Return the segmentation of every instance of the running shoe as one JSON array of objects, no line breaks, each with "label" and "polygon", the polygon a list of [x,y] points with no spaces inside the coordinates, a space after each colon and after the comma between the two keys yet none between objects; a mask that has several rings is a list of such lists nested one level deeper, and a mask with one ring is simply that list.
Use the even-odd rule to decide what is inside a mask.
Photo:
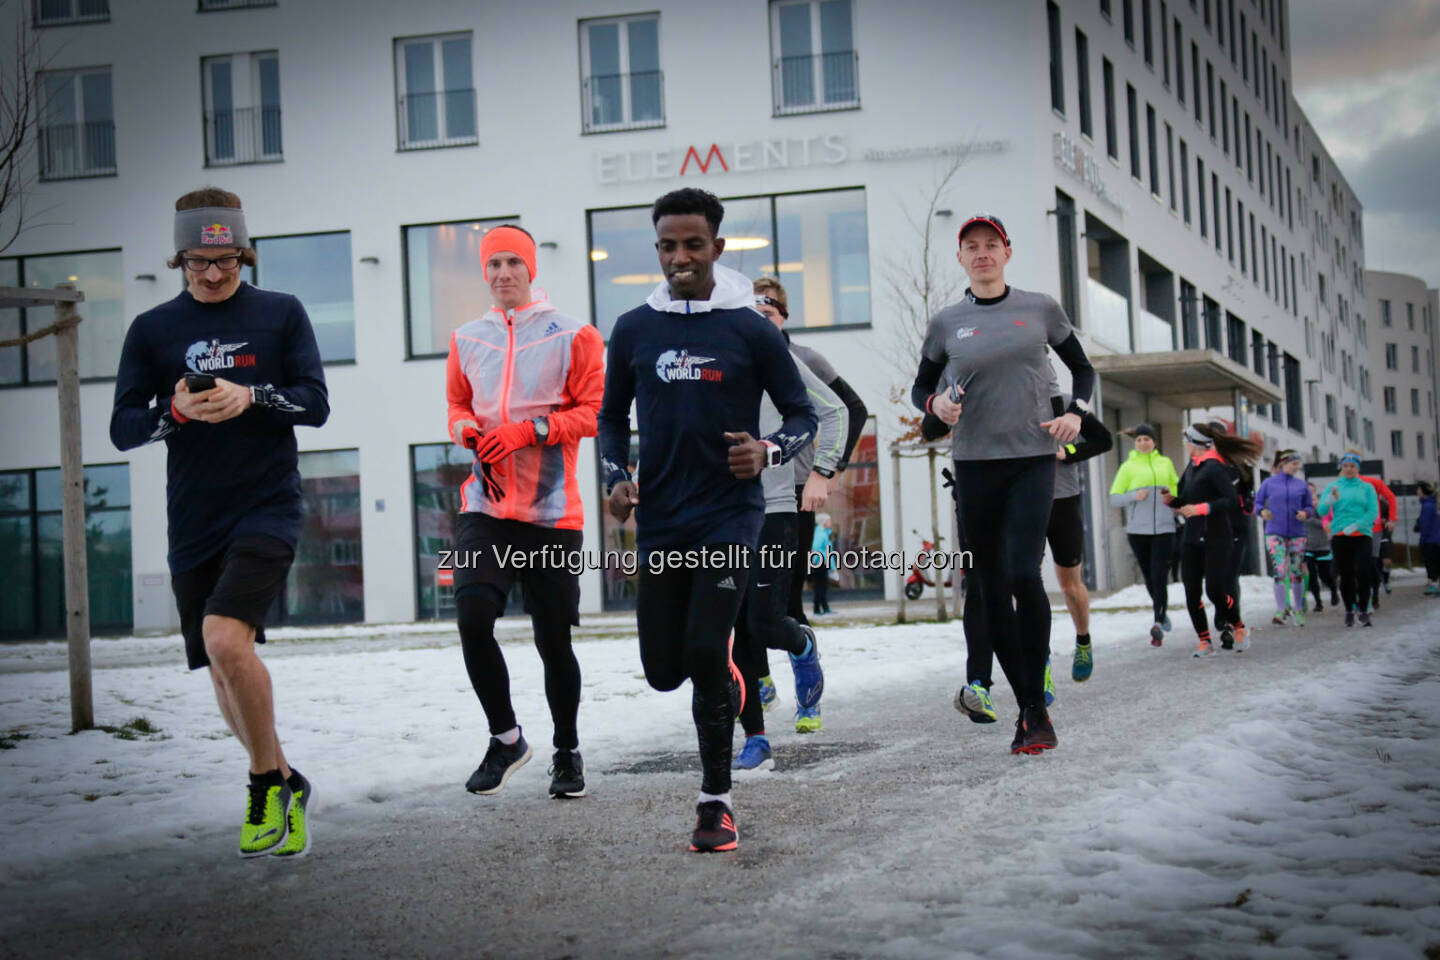
[{"label": "running shoe", "polygon": [[1362,627],[1368,627],[1372,626],[1371,613],[1367,611],[1363,611],[1359,613],[1359,619]]},{"label": "running shoe", "polygon": [[1384,592],[1387,596],[1390,595],[1392,591],[1390,582],[1387,576],[1383,582],[1383,586]]},{"label": "running shoe", "polygon": [[1193,655],[1194,658],[1208,658],[1213,657],[1217,654],[1209,640],[1200,640]]},{"label": "running shoe", "polygon": [[246,817],[243,822],[239,846],[239,856],[246,858],[268,855],[285,841],[287,834],[287,814],[291,795],[290,789],[283,781],[277,785],[252,782],[248,786]]},{"label": "running shoe", "polygon": [[1043,689],[1046,708],[1054,704],[1056,698],[1055,687],[1052,674],[1050,658],[1047,658],[1044,674],[1044,678]]},{"label": "running shoe", "polygon": [[1042,708],[1031,708],[1024,711],[1024,735],[1019,752],[1032,755],[1054,748],[1058,745],[1058,740],[1046,710]]},{"label": "running shoe", "polygon": [[1025,740],[1026,733],[1024,721],[1024,711],[1017,718],[1015,724],[1015,733],[1010,746],[1010,752],[1014,754],[1022,753]]},{"label": "running shoe", "polygon": [[1331,606],[1341,606],[1341,599],[1338,593],[1332,593],[1331,598]]},{"label": "running shoe", "polygon": [[1161,623],[1162,628],[1164,632],[1170,632],[1172,628],[1171,620],[1167,612]]},{"label": "running shoe", "polygon": [[1084,682],[1091,676],[1093,669],[1093,657],[1092,644],[1080,644],[1076,643],[1072,665],[1072,681],[1077,682]]},{"label": "running shoe", "polygon": [[823,725],[820,705],[809,707],[798,707],[796,712],[795,727],[797,733],[812,733],[820,731]]},{"label": "running shoe", "polygon": [[957,690],[953,703],[957,710],[968,715],[974,723],[992,723],[998,721],[998,715],[988,689],[978,680]]},{"label": "running shoe", "polygon": [[1235,628],[1234,633],[1234,652],[1243,652],[1250,648],[1250,631],[1246,626],[1240,625]]},{"label": "running shoe", "polygon": [[715,800],[697,804],[697,820],[689,849],[693,852],[716,852],[735,851],[738,846],[738,831],[730,808],[723,801]]},{"label": "running shoe", "polygon": [[1423,593],[1424,596],[1440,596],[1440,584],[1431,583],[1427,586]]},{"label": "running shoe", "polygon": [[1272,618],[1272,626],[1280,626],[1282,627],[1287,625],[1286,612],[1277,612]]},{"label": "running shoe", "polygon": [[1353,627],[1355,622],[1355,614],[1353,610],[1347,610],[1345,616],[1344,625],[1348,628]]},{"label": "running shoe", "polygon": [[733,763],[734,770],[770,770],[774,768],[774,762],[771,747],[767,737],[762,735],[746,737],[744,745]]},{"label": "running shoe", "polygon": [[584,762],[579,750],[559,749],[554,752],[549,770],[552,779],[549,789],[549,796],[558,799],[573,799],[585,797],[587,792],[584,776]]},{"label": "running shoe", "polygon": [[817,706],[823,693],[823,672],[820,666],[820,657],[814,632],[807,626],[800,627],[809,641],[810,650],[808,654],[800,657],[790,654],[789,656],[795,681],[797,706],[804,708]]},{"label": "running shoe", "polygon": [[1295,625],[1302,628],[1306,626],[1306,617],[1304,607],[1295,608],[1290,611],[1292,619]]},{"label": "running shoe", "polygon": [[531,759],[532,751],[522,734],[514,744],[506,745],[496,737],[492,736],[486,753],[481,763],[467,780],[466,788],[469,792],[480,795],[489,795],[497,793],[503,788],[511,775]]},{"label": "running shoe", "polygon": [[1318,600],[1317,600],[1314,607],[1312,612],[1322,612],[1324,608],[1323,604]]},{"label": "running shoe", "polygon": [[774,707],[778,699],[778,694],[776,686],[771,676],[767,675],[758,679],[759,696],[763,712],[768,712]]},{"label": "running shoe", "polygon": [[313,799],[313,790],[309,780],[297,771],[292,771],[303,783],[298,789],[293,789],[287,814],[287,834],[285,842],[272,850],[272,855],[278,857],[304,857],[310,848],[311,832],[308,820],[308,809]]},{"label": "running shoe", "polygon": [[1164,629],[1163,624],[1157,623],[1152,625],[1149,631],[1150,643],[1153,647],[1159,647],[1163,645]]},{"label": "running shoe", "polygon": [[1226,625],[1221,628],[1220,637],[1220,650],[1229,651],[1233,649],[1235,638],[1234,628],[1229,625]]}]

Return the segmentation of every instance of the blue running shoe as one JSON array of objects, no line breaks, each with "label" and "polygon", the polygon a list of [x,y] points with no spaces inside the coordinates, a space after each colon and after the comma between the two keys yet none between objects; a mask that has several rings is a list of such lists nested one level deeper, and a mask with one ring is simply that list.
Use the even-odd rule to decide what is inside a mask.
[{"label": "blue running shoe", "polygon": [[1076,643],[1072,665],[1072,681],[1077,682],[1084,682],[1091,676],[1093,669],[1093,653],[1091,644],[1080,644]]},{"label": "blue running shoe", "polygon": [[1047,708],[1053,705],[1056,698],[1055,687],[1052,674],[1050,658],[1047,658],[1044,674],[1044,683],[1043,688],[1045,703]]},{"label": "blue running shoe", "polygon": [[1163,632],[1169,633],[1172,628],[1172,624],[1168,612],[1165,614],[1161,624]]},{"label": "blue running shoe", "polygon": [[771,747],[767,737],[763,735],[746,737],[744,745],[733,763],[733,769],[746,771],[753,770],[770,770],[774,768],[774,763]]},{"label": "blue running shoe", "polygon": [[778,700],[778,692],[772,677],[768,675],[758,679],[759,697],[763,712],[769,712],[775,705]]},{"label": "blue running shoe", "polygon": [[809,708],[818,706],[823,692],[823,673],[820,666],[820,657],[814,632],[807,626],[802,626],[802,630],[809,640],[810,652],[802,658],[789,654],[795,681],[797,706],[801,708]]}]

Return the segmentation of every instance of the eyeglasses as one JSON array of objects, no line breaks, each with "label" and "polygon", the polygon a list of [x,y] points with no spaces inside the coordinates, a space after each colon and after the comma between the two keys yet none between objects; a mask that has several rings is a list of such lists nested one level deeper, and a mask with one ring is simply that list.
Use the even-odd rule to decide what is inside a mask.
[{"label": "eyeglasses", "polygon": [[222,271],[226,272],[236,269],[241,261],[240,255],[232,255],[212,259],[203,257],[181,257],[182,262],[186,270],[196,273],[202,273],[208,270],[211,265],[218,267]]}]

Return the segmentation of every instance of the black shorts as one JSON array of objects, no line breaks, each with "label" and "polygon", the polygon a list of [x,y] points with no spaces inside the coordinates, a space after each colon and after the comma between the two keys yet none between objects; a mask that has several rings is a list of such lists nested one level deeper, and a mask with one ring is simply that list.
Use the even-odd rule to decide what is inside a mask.
[{"label": "black shorts", "polygon": [[1375,548],[1375,558],[1378,560],[1385,560],[1390,559],[1392,550],[1392,540],[1389,534],[1383,532],[1377,536]]},{"label": "black shorts", "polygon": [[1068,568],[1078,566],[1084,561],[1084,537],[1083,514],[1079,494],[1053,501],[1047,532],[1047,538],[1053,561],[1057,566]]},{"label": "black shorts", "polygon": [[453,568],[455,594],[482,585],[494,586],[502,596],[501,616],[504,611],[504,597],[515,583],[521,584],[524,611],[532,616],[539,612],[564,614],[571,625],[579,625],[579,573],[583,565],[582,549],[583,531],[552,528],[515,520],[499,519],[477,512],[466,512],[458,515],[455,527],[455,552],[446,565]]},{"label": "black shorts", "polygon": [[212,615],[229,617],[245,622],[256,629],[256,643],[265,643],[264,619],[284,585],[295,554],[290,545],[275,537],[257,534],[240,537],[195,567],[172,576],[172,589],[176,598],[189,668],[194,671],[211,665],[206,652],[203,631],[204,617]]}]

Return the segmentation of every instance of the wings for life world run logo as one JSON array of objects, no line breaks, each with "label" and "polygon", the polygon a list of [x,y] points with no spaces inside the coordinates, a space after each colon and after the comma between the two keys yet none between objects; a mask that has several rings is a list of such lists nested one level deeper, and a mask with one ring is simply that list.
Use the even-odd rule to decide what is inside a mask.
[{"label": "wings for life world run logo", "polygon": [[233,352],[245,346],[247,342],[225,344],[216,339],[196,341],[187,349],[185,357],[186,366],[194,372],[206,373],[237,368],[256,366],[256,355],[252,353],[238,354]]},{"label": "wings for life world run logo", "polygon": [[660,354],[656,362],[656,375],[663,382],[692,381],[704,381],[719,382],[723,381],[723,371],[718,368],[708,368],[703,365],[713,363],[716,358],[691,355],[685,350],[667,350]]}]

